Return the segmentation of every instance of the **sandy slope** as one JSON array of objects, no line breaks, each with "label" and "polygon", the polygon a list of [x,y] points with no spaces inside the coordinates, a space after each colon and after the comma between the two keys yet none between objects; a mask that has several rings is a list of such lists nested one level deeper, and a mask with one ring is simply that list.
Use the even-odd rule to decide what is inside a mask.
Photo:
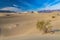
[{"label": "sandy slope", "polygon": [[[36,22],[39,20],[52,20],[51,24],[52,24],[54,31],[56,29],[60,30],[60,18],[59,20],[60,16],[55,13],[50,13],[52,14],[48,13],[50,14],[43,13],[45,14],[32,13],[34,14],[30,13],[29,14],[28,13],[24,14],[15,15],[17,14],[15,14],[12,16],[7,17],[9,16],[0,16],[0,28],[2,29],[1,34],[2,40],[4,36],[4,38],[10,36],[15,36],[19,38],[20,37],[21,40],[22,40],[21,37],[23,38],[28,37],[26,38],[30,37],[31,40],[31,38],[34,39],[32,38],[38,37],[38,38],[42,36],[40,32],[38,32],[40,31],[36,29]],[[59,31],[55,33],[53,37],[55,37],[55,35],[59,35],[60,35],[60,32]],[[52,16],[55,16],[55,18],[52,18]],[[31,37],[29,35],[35,35]],[[11,38],[10,40],[15,40]],[[10,39],[5,39],[8,40]],[[19,34],[20,36],[18,36]],[[48,35],[49,35],[49,34],[48,33]],[[53,34],[52,33],[52,35],[53,35]],[[39,35],[40,35],[40,36],[39,37]],[[45,34],[45,36],[46,36],[46,35]],[[23,36],[25,37],[22,37]],[[35,36],[36,37],[34,37],[34,36]],[[44,36],[43,35],[43,37],[44,37]],[[51,36],[50,35],[50,37],[51,37]],[[16,40],[17,40],[17,39],[16,38]],[[60,36],[59,36],[59,37],[60,37]]]}]

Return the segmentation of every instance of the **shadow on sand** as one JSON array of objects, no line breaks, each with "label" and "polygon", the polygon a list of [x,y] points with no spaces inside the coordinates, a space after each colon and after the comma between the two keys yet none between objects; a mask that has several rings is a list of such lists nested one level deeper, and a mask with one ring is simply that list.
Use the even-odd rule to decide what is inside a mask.
[{"label": "shadow on sand", "polygon": [[51,30],[54,32],[60,32],[60,29],[54,29],[56,30]]}]

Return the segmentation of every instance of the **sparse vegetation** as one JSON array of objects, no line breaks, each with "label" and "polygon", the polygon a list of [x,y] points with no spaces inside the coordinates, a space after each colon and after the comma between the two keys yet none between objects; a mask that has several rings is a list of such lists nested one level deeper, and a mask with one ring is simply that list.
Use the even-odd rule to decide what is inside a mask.
[{"label": "sparse vegetation", "polygon": [[57,16],[60,16],[60,13],[57,13]]},{"label": "sparse vegetation", "polygon": [[16,24],[16,27],[20,26],[18,25],[20,24]]},{"label": "sparse vegetation", "polygon": [[50,23],[52,21],[48,20],[50,21],[38,21],[36,25],[37,25],[37,29],[40,29],[38,30],[45,32],[43,33],[47,33],[51,32],[52,27]]},{"label": "sparse vegetation", "polygon": [[30,13],[35,13],[33,11]]},{"label": "sparse vegetation", "polygon": [[8,13],[6,16],[10,16]]},{"label": "sparse vegetation", "polygon": [[52,18],[55,18],[55,16],[52,16]]}]

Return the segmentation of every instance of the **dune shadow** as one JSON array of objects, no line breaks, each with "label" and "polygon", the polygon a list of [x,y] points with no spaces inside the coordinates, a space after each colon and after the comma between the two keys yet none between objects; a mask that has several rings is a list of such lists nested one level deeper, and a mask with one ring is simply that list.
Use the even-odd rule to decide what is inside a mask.
[{"label": "dune shadow", "polygon": [[54,32],[60,32],[60,29],[54,29],[56,30],[51,30]]},{"label": "dune shadow", "polygon": [[1,27],[0,29],[0,35],[1,33]]}]

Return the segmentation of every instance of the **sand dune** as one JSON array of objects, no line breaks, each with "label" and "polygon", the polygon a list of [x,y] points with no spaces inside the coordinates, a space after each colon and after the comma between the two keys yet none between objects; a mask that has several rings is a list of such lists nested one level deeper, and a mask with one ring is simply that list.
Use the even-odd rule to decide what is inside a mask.
[{"label": "sand dune", "polygon": [[[52,22],[51,23],[53,27],[53,29],[60,29],[60,18],[59,20],[60,16],[55,13],[51,13],[47,14],[46,13],[42,14],[41,12],[40,14],[36,13],[38,14],[34,13],[33,14],[31,13],[28,14],[27,12],[26,14],[22,14],[16,15],[18,14],[12,14],[14,15],[7,17],[9,16],[5,17],[7,16],[0,16],[0,28],[2,31],[0,33],[1,36],[6,37],[11,36],[15,36],[19,35],[22,36],[20,35],[24,36],[25,34],[25,36],[32,35],[41,35],[40,31],[37,29],[36,28],[36,22],[39,20],[51,20]],[[59,33],[60,33],[60,32],[57,32],[54,34],[59,34],[60,35]],[[55,18],[52,18],[52,16],[55,16]],[[5,15],[6,15],[6,14],[5,13]]]}]

